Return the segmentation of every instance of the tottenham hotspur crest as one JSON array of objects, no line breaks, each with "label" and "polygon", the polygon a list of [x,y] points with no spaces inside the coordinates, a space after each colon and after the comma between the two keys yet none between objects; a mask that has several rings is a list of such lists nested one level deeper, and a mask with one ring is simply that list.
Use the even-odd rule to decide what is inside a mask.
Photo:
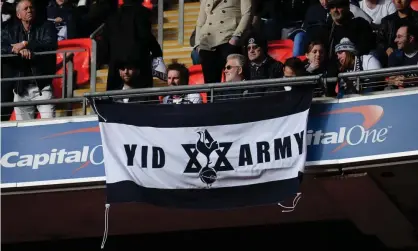
[{"label": "tottenham hotspur crest", "polygon": [[[189,158],[184,171],[185,174],[189,174],[198,175],[201,181],[209,187],[218,179],[218,172],[233,171],[234,169],[226,156],[231,147],[233,142],[219,142],[218,140],[214,140],[208,131],[206,130],[197,132],[198,136],[195,144],[182,144],[182,146]],[[199,160],[199,156],[204,157]]]},{"label": "tottenham hotspur crest", "polygon": [[209,164],[211,164],[209,157],[213,151],[220,149],[219,148],[219,146],[218,142],[213,139],[207,130],[203,131],[199,131],[198,134],[199,134],[199,138],[196,144],[196,148],[199,153],[203,154],[206,158],[206,166],[204,166],[201,170],[199,174],[199,176],[202,182],[203,182],[209,186],[215,182],[217,178],[217,173],[215,169],[211,167],[209,167]]}]

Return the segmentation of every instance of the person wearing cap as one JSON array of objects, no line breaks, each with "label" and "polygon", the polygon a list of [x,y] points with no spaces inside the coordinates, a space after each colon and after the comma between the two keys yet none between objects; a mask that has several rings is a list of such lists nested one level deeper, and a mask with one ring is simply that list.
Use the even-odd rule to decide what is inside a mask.
[{"label": "person wearing cap", "polygon": [[142,87],[153,87],[153,74],[160,78],[166,78],[165,67],[163,61],[161,48],[153,34],[152,35],[151,24],[150,11],[142,5],[142,1],[132,0],[124,0],[123,4],[116,13],[112,14],[104,24],[102,38],[98,44],[98,61],[109,64],[107,83],[107,90],[114,90],[119,88],[121,82],[115,62],[118,62],[127,58],[135,58],[135,62],[140,62],[141,83]]},{"label": "person wearing cap", "polygon": [[249,79],[252,80],[266,79],[275,78],[279,78],[283,77],[283,64],[273,59],[268,53],[268,47],[267,42],[262,36],[255,33],[251,33],[246,40],[247,57],[249,65],[248,64],[249,70]]},{"label": "person wearing cap", "polygon": [[[360,71],[380,69],[381,65],[379,61],[372,55],[359,55],[357,50],[355,44],[347,38],[342,38],[340,43],[335,46],[335,50],[339,64],[339,72],[347,72]],[[344,82],[345,85],[344,88],[347,89],[347,92],[360,92],[360,86],[356,86],[351,81],[350,83]],[[350,88],[355,86],[356,90],[350,89]],[[340,88],[342,85],[342,79],[340,81]]]},{"label": "person wearing cap", "polygon": [[[305,15],[305,18],[301,29],[297,29],[290,34],[289,38],[293,39],[294,43],[293,52],[293,56],[300,56],[306,53],[305,49],[308,44],[311,40],[309,39],[312,34],[316,34],[325,26],[332,20],[327,6],[328,4],[328,0],[319,0],[316,4],[312,4],[308,9]],[[358,5],[355,1],[351,0],[349,5],[350,11],[354,17],[364,18],[363,19],[370,23],[372,22],[372,18],[367,15]]]},{"label": "person wearing cap", "polygon": [[[375,41],[371,26],[365,19],[358,17],[354,17],[352,13],[349,8],[350,4],[349,0],[329,0],[327,5],[332,19],[327,34],[327,38],[331,38],[328,41],[328,47],[332,50],[335,46],[342,38],[347,37],[355,44],[360,55],[368,54],[373,47],[374,49]],[[333,53],[332,53],[327,54],[332,57]]]}]

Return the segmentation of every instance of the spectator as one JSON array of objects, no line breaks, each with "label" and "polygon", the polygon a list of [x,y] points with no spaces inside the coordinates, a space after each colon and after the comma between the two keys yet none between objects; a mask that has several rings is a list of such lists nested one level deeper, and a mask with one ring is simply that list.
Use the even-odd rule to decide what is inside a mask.
[{"label": "spectator", "polygon": [[281,39],[281,34],[280,23],[280,12],[278,9],[279,1],[273,0],[267,0],[263,1],[254,1],[253,10],[254,15],[253,22],[253,29],[255,29],[265,37],[269,41],[273,40],[277,40]]},{"label": "spectator", "polygon": [[325,52],[325,48],[323,44],[321,42],[317,41],[313,41],[307,46],[306,55],[306,59],[303,63],[305,64],[305,68],[308,74],[312,75],[323,74],[326,70]]},{"label": "spectator", "polygon": [[1,14],[2,14],[1,18],[2,27],[4,27],[9,23],[14,20],[16,11],[15,8],[15,0],[1,0],[0,5],[1,3]]},{"label": "spectator", "polygon": [[[410,65],[418,65],[418,29],[415,25],[409,24],[401,26],[398,30],[395,40],[398,50],[390,55],[388,63],[389,67],[405,66]],[[392,86],[389,87],[389,89],[398,88],[403,88],[407,87],[416,86],[416,82],[417,74],[415,73],[405,75],[397,76],[393,76],[389,78],[389,82]]]},{"label": "spectator", "polygon": [[[245,40],[247,45],[245,47],[247,50],[246,54],[248,61],[248,69],[247,71],[249,80],[257,80],[264,79],[279,78],[283,77],[283,64],[275,60],[270,56],[268,54],[268,45],[266,40],[259,34],[255,32],[251,32]],[[263,88],[256,88],[252,91],[259,93],[265,93],[269,89]]]},{"label": "spectator", "polygon": [[335,46],[335,52],[336,52],[339,64],[339,72],[347,72],[369,70],[380,69],[381,65],[379,61],[372,55],[358,55],[358,52],[354,43],[353,43],[347,38],[342,38],[340,43]]},{"label": "spectator", "polygon": [[[29,76],[50,75],[55,74],[56,60],[56,54],[45,56],[36,56],[33,52],[52,51],[57,50],[57,38],[54,25],[49,22],[41,20],[36,20],[35,10],[30,0],[21,0],[16,7],[16,15],[19,21],[2,29],[1,44],[2,54],[9,54],[14,53],[20,57],[3,58],[2,67],[2,77],[18,77]],[[2,83],[2,102],[10,102],[11,94],[14,93],[14,102],[21,101],[43,100],[52,99],[52,94],[51,79],[44,80],[22,81],[17,81],[11,85]],[[35,114],[35,107],[15,107],[16,120],[20,120],[33,119]],[[38,105],[37,108],[41,115],[41,118],[52,118],[54,115],[54,105]]]},{"label": "spectator", "polygon": [[283,64],[275,60],[270,56],[268,54],[268,45],[266,40],[260,35],[254,32],[249,34],[246,40],[246,46],[249,65],[249,79],[252,80],[266,79],[275,78],[279,78],[283,77]]},{"label": "spectator", "polygon": [[[122,82],[121,86],[117,89],[122,90],[126,90],[133,89],[137,88],[141,86],[140,81],[140,62],[136,62],[128,60],[121,62],[117,64],[118,72],[119,70],[119,75],[122,81]],[[129,102],[138,101],[142,101],[141,97],[140,99],[134,98],[135,99],[129,98],[124,98],[121,100],[117,100],[117,102],[127,103]]]},{"label": "spectator", "polygon": [[[304,64],[300,59],[296,57],[292,57],[287,59],[284,64],[284,78],[294,77],[298,77],[306,75],[305,65]],[[293,90],[292,89],[292,87],[290,86],[286,86],[283,88],[287,91]]]},{"label": "spectator", "polygon": [[372,18],[374,24],[379,25],[381,24],[381,19],[387,16],[396,12],[396,9],[394,5],[391,0],[364,0],[360,2],[360,8]]},{"label": "spectator", "polygon": [[[300,56],[305,53],[305,49],[310,40],[318,40],[317,34],[320,34],[323,30],[332,23],[332,19],[330,15],[328,6],[328,2],[331,2],[331,7],[336,1],[323,0],[319,0],[319,2],[310,6],[306,14],[302,29],[298,29],[293,32],[289,37],[294,40],[293,56]],[[349,10],[355,18],[362,18],[370,24],[372,20],[365,12],[355,5],[349,2]]]},{"label": "spectator", "polygon": [[252,0],[238,0],[218,1],[201,0],[200,10],[196,28],[196,40],[195,46],[198,47],[205,83],[214,83],[221,82],[222,72],[223,66],[229,54],[240,52],[239,42],[242,35],[249,27],[252,22]]},{"label": "spectator", "polygon": [[75,24],[72,13],[73,9],[71,3],[66,0],[51,0],[47,8],[47,16],[48,20],[54,23],[57,30],[58,40],[71,39],[76,37],[76,29]]},{"label": "spectator", "polygon": [[[245,81],[246,71],[245,73],[246,65],[246,60],[244,56],[240,54],[230,54],[227,58],[225,67],[224,68],[225,78],[225,82],[236,82]],[[218,97],[216,97],[216,101],[225,100],[237,99],[243,97],[249,96],[249,90],[234,90],[230,91],[215,92]]]},{"label": "spectator", "polygon": [[[153,87],[152,58],[162,58],[162,51],[157,41],[151,32],[150,14],[149,10],[142,6],[141,2],[134,0],[125,0],[119,11],[110,16],[106,22],[103,31],[102,39],[99,44],[100,48],[100,56],[102,62],[109,62],[109,67],[107,83],[107,90],[113,90],[118,88],[121,84],[121,80],[119,76],[117,67],[115,67],[115,63],[129,58],[136,62],[141,62],[140,68],[141,80],[141,87]],[[150,53],[153,54],[151,59]],[[158,66],[161,63],[157,62]]]},{"label": "spectator", "polygon": [[[340,42],[342,38],[347,38],[355,44],[359,56],[368,54],[375,45],[373,33],[369,23],[362,18],[355,18],[349,9],[349,0],[330,0],[328,3],[328,7],[332,19],[327,24],[327,26],[322,28],[317,34],[312,34],[313,40],[320,40],[328,49],[327,58],[327,76],[336,76],[338,73],[338,61],[334,50],[336,45]],[[335,83],[327,83],[326,94],[328,96],[335,96]]]},{"label": "spectator", "polygon": [[397,53],[393,53],[389,56],[388,65],[389,67],[393,67],[411,65],[418,65],[418,45],[417,47],[418,39],[418,35],[417,26],[410,24],[404,25],[399,28],[396,35],[395,42],[399,51],[395,52]]},{"label": "spectator", "polygon": [[388,57],[393,53],[397,46],[395,43],[395,39],[397,32],[400,27],[409,23],[416,25],[418,24],[418,13],[410,8],[410,4],[411,0],[393,0],[393,2],[397,11],[394,13],[383,18],[381,24],[377,37],[378,49],[380,53],[379,55],[386,55]]},{"label": "spectator", "polygon": [[111,16],[118,11],[118,0],[79,0],[76,7],[73,12],[74,19],[77,23],[76,24],[78,37],[88,37],[101,25]]},{"label": "spectator", "polygon": [[[168,73],[167,71],[168,78],[168,82],[167,80],[169,86],[175,86],[188,85],[189,79],[189,72],[187,68],[184,64],[173,63],[168,66]],[[162,101],[163,104],[193,104],[202,103],[201,97],[199,93],[192,93],[190,94],[185,94],[181,95],[177,94],[165,96]]]},{"label": "spectator", "polygon": [[[379,61],[372,55],[359,55],[355,46],[348,38],[343,38],[338,45],[335,46],[335,50],[339,63],[339,72],[348,72],[368,70],[380,69],[381,65]],[[347,94],[360,93],[362,85],[368,82],[368,80],[364,80],[361,86],[357,81],[348,81],[341,78],[339,84],[337,91],[340,95]]]}]

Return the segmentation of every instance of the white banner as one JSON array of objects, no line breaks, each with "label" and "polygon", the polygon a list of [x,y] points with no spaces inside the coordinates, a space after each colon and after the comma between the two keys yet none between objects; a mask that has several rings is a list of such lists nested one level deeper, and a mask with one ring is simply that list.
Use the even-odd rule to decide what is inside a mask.
[{"label": "white banner", "polygon": [[308,110],[299,113],[277,118],[248,123],[201,127],[170,128],[140,127],[116,123],[100,123],[104,153],[107,183],[114,183],[122,181],[132,181],[143,187],[167,189],[188,189],[203,188],[207,186],[216,188],[248,185],[293,178],[303,171],[306,158],[306,129]]}]

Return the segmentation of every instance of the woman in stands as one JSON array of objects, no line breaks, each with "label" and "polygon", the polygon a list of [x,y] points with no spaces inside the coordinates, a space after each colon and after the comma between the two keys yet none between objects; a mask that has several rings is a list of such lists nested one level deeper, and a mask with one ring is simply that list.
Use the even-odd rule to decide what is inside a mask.
[{"label": "woman in stands", "polygon": [[[339,64],[339,73],[346,72],[361,71],[378,69],[382,68],[380,62],[372,55],[367,55],[357,56],[358,52],[354,43],[347,38],[342,38],[340,43],[335,46],[335,52],[336,52]],[[340,79],[338,85],[340,97],[344,94],[360,93],[362,85],[358,85],[355,81],[344,81],[344,79]],[[362,84],[369,82],[368,80],[364,80]]]},{"label": "woman in stands", "polygon": [[311,41],[307,47],[307,48],[305,56],[306,56],[306,60],[304,60],[306,70],[308,74],[313,75],[322,74],[324,73],[326,68],[325,57],[325,49],[324,44],[318,41]]}]

